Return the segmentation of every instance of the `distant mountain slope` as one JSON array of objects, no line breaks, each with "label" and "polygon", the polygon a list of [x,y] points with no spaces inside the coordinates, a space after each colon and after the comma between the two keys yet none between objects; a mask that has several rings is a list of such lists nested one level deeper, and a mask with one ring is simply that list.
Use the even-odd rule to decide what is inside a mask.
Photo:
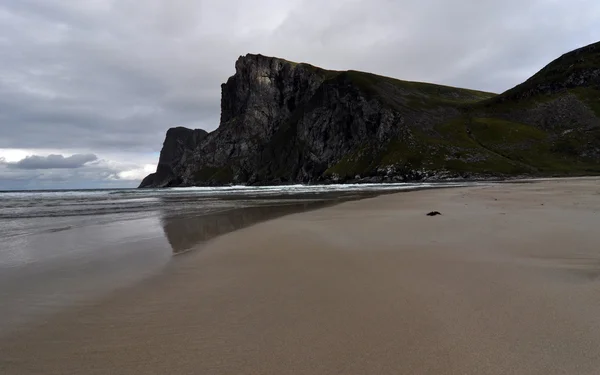
[{"label": "distant mountain slope", "polygon": [[582,87],[600,89],[600,42],[598,42],[575,50],[565,54],[553,61],[533,76],[523,83],[507,91],[496,98],[496,101],[502,101],[536,97],[540,95],[550,95],[558,93],[562,93],[566,90],[582,88]]},{"label": "distant mountain slope", "polygon": [[141,187],[237,184],[320,183],[350,181],[400,181],[426,179],[501,177],[520,175],[535,176],[600,174],[600,42],[561,56],[524,83],[500,95],[425,83],[409,82],[357,71],[329,71],[307,64],[290,62],[282,59],[249,54],[238,59],[235,73],[222,87],[220,126],[210,134],[168,131],[157,171],[142,181]]}]

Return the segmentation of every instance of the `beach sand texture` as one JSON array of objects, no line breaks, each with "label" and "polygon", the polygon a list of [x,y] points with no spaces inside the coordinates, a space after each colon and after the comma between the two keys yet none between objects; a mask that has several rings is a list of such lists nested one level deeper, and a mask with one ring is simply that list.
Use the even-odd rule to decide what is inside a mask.
[{"label": "beach sand texture", "polygon": [[[293,215],[258,224],[215,239],[200,249],[174,258],[162,274],[92,303],[75,306],[0,340],[0,374],[546,374],[600,374],[600,179],[573,179],[520,184],[499,184],[495,186],[421,191],[386,195]],[[431,210],[441,211],[442,216],[425,216]]]}]

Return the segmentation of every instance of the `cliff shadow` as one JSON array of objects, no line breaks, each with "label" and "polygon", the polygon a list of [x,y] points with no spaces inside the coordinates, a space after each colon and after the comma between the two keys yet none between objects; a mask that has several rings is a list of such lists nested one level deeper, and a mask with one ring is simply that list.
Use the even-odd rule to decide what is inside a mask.
[{"label": "cliff shadow", "polygon": [[277,218],[286,215],[320,208],[335,204],[338,200],[321,200],[295,203],[273,204],[233,208],[223,211],[200,214],[186,214],[171,216],[164,216],[161,220],[164,232],[174,255],[186,252],[214,238],[227,233],[250,226],[257,223]]}]

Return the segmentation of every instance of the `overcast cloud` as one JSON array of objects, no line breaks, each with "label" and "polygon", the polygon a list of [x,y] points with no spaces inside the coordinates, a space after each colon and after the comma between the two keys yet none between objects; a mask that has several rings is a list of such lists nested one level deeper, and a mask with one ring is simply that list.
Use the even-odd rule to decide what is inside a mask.
[{"label": "overcast cloud", "polygon": [[[221,83],[234,73],[234,62],[240,54],[258,53],[311,63],[325,68],[366,70],[402,79],[432,82],[497,92],[503,91],[521,82],[560,54],[600,39],[600,3],[596,0],[350,0],[346,1],[296,0],[199,0],[98,0],[76,1],[52,0],[3,0],[0,4],[0,156],[0,188],[135,186],[146,172],[153,169],[167,128],[174,126],[184,126],[212,130],[218,126]],[[47,162],[52,153],[76,165],[82,155],[97,155],[97,159],[80,163],[79,167],[13,167]]]},{"label": "overcast cloud", "polygon": [[68,157],[62,155],[51,154],[47,156],[30,155],[16,162],[5,162],[6,166],[10,168],[21,169],[70,169],[81,168],[87,163],[98,160],[97,156],[93,154],[75,154]]}]

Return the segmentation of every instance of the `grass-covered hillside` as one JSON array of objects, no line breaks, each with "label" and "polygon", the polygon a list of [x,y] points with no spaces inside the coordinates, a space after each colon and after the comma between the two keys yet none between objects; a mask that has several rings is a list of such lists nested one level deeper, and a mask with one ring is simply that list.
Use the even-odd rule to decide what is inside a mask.
[{"label": "grass-covered hillside", "polygon": [[564,55],[548,65],[526,82],[500,95],[421,83],[407,82],[361,72],[347,72],[355,83],[370,97],[376,98],[399,111],[407,109],[425,111],[451,106],[461,112],[452,118],[427,127],[420,124],[406,124],[410,130],[391,140],[383,147],[374,147],[368,144],[349,153],[337,163],[329,167],[326,173],[343,179],[379,175],[390,170],[447,172],[448,175],[485,176],[537,175],[543,176],[583,175],[600,173],[600,42]]}]

